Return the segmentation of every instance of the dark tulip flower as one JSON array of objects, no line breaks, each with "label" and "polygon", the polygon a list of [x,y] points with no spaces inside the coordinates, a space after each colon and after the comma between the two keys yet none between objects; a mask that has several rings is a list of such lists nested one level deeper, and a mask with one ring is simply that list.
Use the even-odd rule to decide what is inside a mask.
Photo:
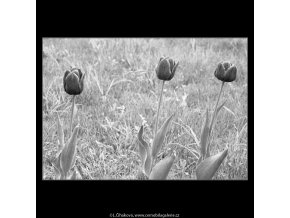
[{"label": "dark tulip flower", "polygon": [[156,69],[156,74],[158,78],[158,79],[162,80],[167,81],[171,80],[174,76],[176,69],[179,63],[180,62],[175,63],[171,58],[162,58],[164,57],[160,58],[158,65]]},{"label": "dark tulip flower", "polygon": [[84,78],[85,74],[82,73],[80,69],[76,68],[72,68],[71,70],[67,70],[64,75],[63,82],[64,86],[64,90],[70,95],[79,95],[83,91],[84,85]]},{"label": "dark tulip flower", "polygon": [[215,77],[220,80],[224,82],[231,82],[235,80],[236,78],[237,70],[236,66],[228,62],[223,62],[219,63],[214,73]]}]

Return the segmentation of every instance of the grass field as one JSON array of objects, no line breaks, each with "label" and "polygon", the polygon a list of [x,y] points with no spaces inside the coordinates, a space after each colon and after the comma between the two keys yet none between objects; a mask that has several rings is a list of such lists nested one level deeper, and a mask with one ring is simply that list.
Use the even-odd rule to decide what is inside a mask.
[{"label": "grass field", "polygon": [[115,38],[80,39],[74,38],[64,39],[43,39],[43,135],[43,179],[54,179],[55,174],[51,161],[55,156],[58,144],[57,133],[57,111],[64,126],[65,142],[68,138],[69,124],[72,97],[63,90],[63,73],[72,66],[78,67],[86,74],[84,91],[75,98],[78,110],[75,124],[79,122],[81,129],[79,135],[76,166],[83,179],[95,180],[102,179],[135,179],[140,163],[138,148],[137,134],[140,126],[144,125],[144,138],[148,141],[153,138],[153,132],[157,108],[158,97],[161,89],[161,81],[157,79],[155,72],[160,57],[168,56],[180,62],[173,80],[164,83],[163,103],[160,110],[159,127],[170,114],[176,112],[166,136],[166,145],[162,146],[159,159],[169,150],[167,144],[174,143],[181,144],[176,147],[178,155],[168,175],[168,179],[194,179],[197,159],[191,151],[199,151],[194,134],[199,141],[207,107],[212,114],[219,93],[221,82],[214,77],[214,70],[219,62],[225,60],[229,61],[236,65],[238,70],[236,81],[225,84],[221,98],[220,104],[227,99],[226,104],[219,114],[211,138],[211,153],[215,154],[228,147],[228,155],[220,167],[213,179],[224,180],[248,180],[248,173],[247,112],[248,108],[247,67],[247,39],[203,38],[192,39],[186,38]]}]

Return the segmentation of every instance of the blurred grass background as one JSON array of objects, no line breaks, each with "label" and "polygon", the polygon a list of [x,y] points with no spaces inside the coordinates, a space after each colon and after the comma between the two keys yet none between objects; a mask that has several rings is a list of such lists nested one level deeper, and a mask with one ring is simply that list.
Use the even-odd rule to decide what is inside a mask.
[{"label": "blurred grass background", "polygon": [[[159,127],[169,115],[176,111],[176,115],[168,131],[166,143],[178,143],[184,147],[177,146],[178,156],[169,174],[168,179],[193,179],[196,166],[197,159],[190,151],[199,151],[194,138],[195,134],[199,140],[207,107],[212,114],[218,94],[221,82],[214,77],[214,71],[218,63],[225,60],[229,61],[236,65],[238,69],[237,80],[231,83],[226,83],[224,87],[220,102],[228,100],[217,118],[211,139],[211,154],[215,154],[229,147],[228,155],[213,179],[228,180],[243,180],[248,178],[247,155],[247,112],[248,108],[247,99],[247,39],[236,38],[92,38],[43,38],[43,45],[43,152],[43,179],[54,179],[55,174],[51,162],[57,151],[58,142],[56,113],[58,112],[64,126],[65,142],[68,138],[69,118],[72,97],[65,93],[63,87],[63,73],[72,66],[77,67],[86,72],[85,87],[84,92],[75,99],[78,108],[77,121],[81,127],[78,143],[78,149],[76,167],[84,179],[135,179],[140,162],[138,151],[137,133],[141,125],[145,125],[144,137],[148,142],[152,139],[158,99],[162,83],[156,78],[155,69],[161,56],[168,56],[180,62],[174,78],[170,81],[165,83],[163,98],[159,121]],[[159,159],[168,151],[169,147],[163,145]]]}]

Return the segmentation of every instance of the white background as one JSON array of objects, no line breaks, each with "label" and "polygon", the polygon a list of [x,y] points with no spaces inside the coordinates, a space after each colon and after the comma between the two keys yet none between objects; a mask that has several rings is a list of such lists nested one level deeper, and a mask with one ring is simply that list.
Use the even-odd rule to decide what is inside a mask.
[{"label": "white background", "polygon": [[[0,111],[1,140],[0,161],[0,206],[0,217],[36,217],[36,73],[42,74],[36,71],[36,14],[35,1],[0,1],[0,25],[1,29],[0,40],[0,65],[1,77],[0,94],[1,98]],[[254,25],[255,31],[254,52],[254,181],[255,217],[290,217],[290,209],[289,205],[290,189],[290,129],[289,125],[290,101],[290,9],[288,1],[267,1],[255,1],[255,20]]]},{"label": "white background", "polygon": [[273,1],[255,1],[254,42],[254,181],[255,217],[274,217],[279,218],[286,217],[290,217],[290,203],[289,199],[290,195],[290,128],[289,124],[290,106],[290,26],[290,2],[277,0]]},{"label": "white background", "polygon": [[0,217],[3,218],[13,217],[18,218],[32,218],[36,217],[36,5],[35,1],[12,1],[0,1],[0,101],[0,194]]}]

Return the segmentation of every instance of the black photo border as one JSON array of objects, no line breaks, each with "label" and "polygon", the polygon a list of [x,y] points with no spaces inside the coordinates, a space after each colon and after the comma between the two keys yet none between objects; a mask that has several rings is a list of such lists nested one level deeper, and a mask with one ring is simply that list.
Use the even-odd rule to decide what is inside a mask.
[{"label": "black photo border", "polygon": [[[192,11],[185,5],[181,8],[172,4],[172,17],[158,17],[158,10],[154,8],[150,11],[145,9],[138,11],[122,11],[106,13],[98,5],[95,9],[88,7],[84,10],[82,5],[72,9],[66,9],[67,5],[37,5],[37,70],[36,74],[37,94],[37,133],[36,146],[37,154],[36,158],[37,174],[37,213],[54,216],[63,214],[66,218],[69,214],[77,215],[99,217],[109,217],[117,214],[121,215],[133,213],[179,213],[180,217],[209,216],[225,216],[231,217],[239,215],[248,217],[253,216],[254,200],[254,125],[253,117],[254,103],[254,50],[253,3],[234,6],[230,2],[228,6],[214,5],[212,11],[204,6],[199,9],[197,3]],[[42,179],[42,39],[46,37],[188,37],[242,37],[248,39],[248,180],[244,181],[115,181],[46,181]],[[178,9],[183,11],[177,13]]]}]

